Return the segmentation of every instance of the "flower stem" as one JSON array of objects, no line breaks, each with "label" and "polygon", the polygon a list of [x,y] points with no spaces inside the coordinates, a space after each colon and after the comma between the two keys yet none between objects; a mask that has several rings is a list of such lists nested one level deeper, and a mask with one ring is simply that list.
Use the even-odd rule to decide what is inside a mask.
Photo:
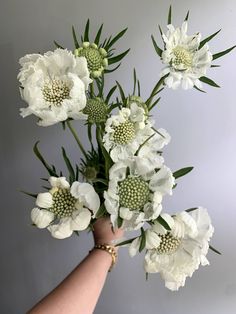
[{"label": "flower stem", "polygon": [[91,98],[93,98],[94,94],[94,87],[93,82],[88,86],[90,86],[90,90]]},{"label": "flower stem", "polygon": [[87,157],[87,156],[86,152],[81,143],[77,134],[76,133],[69,120],[66,121],[68,128],[69,126],[69,128],[77,143],[80,148],[81,151],[85,157],[86,159]]}]

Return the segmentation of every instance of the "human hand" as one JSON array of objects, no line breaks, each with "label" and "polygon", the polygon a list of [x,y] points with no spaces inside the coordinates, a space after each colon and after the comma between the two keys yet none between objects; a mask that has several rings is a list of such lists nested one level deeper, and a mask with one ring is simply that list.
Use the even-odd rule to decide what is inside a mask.
[{"label": "human hand", "polygon": [[112,241],[120,239],[123,235],[124,234],[124,230],[120,228],[118,229],[114,229],[112,228],[112,224],[109,217],[104,217],[97,220],[94,225],[93,236],[94,234],[94,240],[95,244],[112,244]]}]

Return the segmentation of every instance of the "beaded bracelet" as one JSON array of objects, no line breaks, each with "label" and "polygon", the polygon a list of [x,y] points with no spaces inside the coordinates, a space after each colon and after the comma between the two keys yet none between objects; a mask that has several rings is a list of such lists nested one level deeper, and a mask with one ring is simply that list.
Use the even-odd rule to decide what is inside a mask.
[{"label": "beaded bracelet", "polygon": [[97,244],[93,247],[96,249],[100,249],[105,251],[110,254],[112,258],[112,262],[110,267],[108,271],[110,272],[114,265],[115,265],[117,257],[118,256],[116,251],[114,247],[108,244]]}]

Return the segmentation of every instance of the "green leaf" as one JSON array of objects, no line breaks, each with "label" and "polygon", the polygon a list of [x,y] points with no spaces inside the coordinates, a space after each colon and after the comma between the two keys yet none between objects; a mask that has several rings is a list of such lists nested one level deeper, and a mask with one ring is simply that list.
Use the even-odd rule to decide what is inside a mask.
[{"label": "green leaf", "polygon": [[91,145],[93,148],[92,137],[92,124],[88,123],[88,137]]},{"label": "green leaf", "polygon": [[159,215],[156,220],[167,230],[170,231],[171,229],[167,222]]},{"label": "green leaf", "polygon": [[201,80],[202,82],[214,87],[220,88],[220,86],[214,82],[214,81],[207,77],[203,76],[199,78],[200,82]]},{"label": "green leaf", "polygon": [[167,23],[170,24],[171,24],[172,16],[172,8],[170,4],[168,15],[168,19]]},{"label": "green leaf", "polygon": [[221,30],[222,29],[219,30],[213,34],[209,36],[200,42],[199,49],[201,49],[205,44],[216,36]]},{"label": "green leaf", "polygon": [[141,239],[139,248],[139,252],[140,252],[145,248],[146,242],[146,236],[145,232],[143,228],[141,228]]},{"label": "green leaf", "polygon": [[108,93],[106,98],[105,102],[108,104],[111,97],[115,91],[117,87],[117,85],[116,85],[112,87]]},{"label": "green leaf", "polygon": [[191,208],[184,210],[187,212],[191,212],[199,208],[197,207],[193,207],[195,208]]},{"label": "green leaf", "polygon": [[76,49],[80,47],[78,42],[74,27],[73,25],[72,27],[72,32],[74,43]]},{"label": "green leaf", "polygon": [[118,33],[109,43],[110,44],[107,44],[106,48],[107,50],[112,47],[115,43],[116,42],[124,35],[128,28],[125,28],[125,29]]},{"label": "green leaf", "polygon": [[155,40],[153,35],[151,35],[152,42],[156,52],[157,53],[160,58],[161,56],[163,51],[157,44]]},{"label": "green leaf", "polygon": [[64,131],[66,129],[66,125],[65,121],[60,122],[62,123],[62,127]]},{"label": "green leaf", "polygon": [[107,42],[107,39],[105,39],[103,43],[101,45],[102,48],[104,48]]},{"label": "green leaf", "polygon": [[96,136],[98,144],[100,148],[105,161],[105,174],[106,178],[109,178],[109,170],[113,164],[113,162],[109,154],[105,148],[102,140],[100,127],[97,124],[96,131]]},{"label": "green leaf", "polygon": [[136,71],[134,67],[133,74],[133,78],[134,82],[133,89],[133,95],[135,95],[136,88],[136,84],[137,80]]},{"label": "green leaf", "polygon": [[89,30],[90,22],[88,18],[86,25],[84,33],[84,38],[82,39],[86,42],[89,42]]},{"label": "green leaf", "polygon": [[124,104],[126,102],[126,98],[123,90],[121,85],[120,85],[118,81],[116,81],[116,83],[118,87],[122,101]]},{"label": "green leaf", "polygon": [[80,236],[79,231],[74,231],[75,234],[79,237]]},{"label": "green leaf", "polygon": [[136,152],[135,155],[137,156],[142,147],[156,134],[154,133],[146,139],[140,146]]},{"label": "green leaf", "polygon": [[138,95],[140,98],[141,94],[140,81],[138,79],[137,83],[138,87]]},{"label": "green leaf", "polygon": [[23,190],[19,190],[19,192],[24,193],[26,195],[33,197],[33,198],[37,198],[37,196],[38,194],[29,193],[29,192]]},{"label": "green leaf", "polygon": [[107,213],[104,203],[103,203],[98,210],[96,214],[96,218],[98,218],[103,217],[105,213]]},{"label": "green leaf", "polygon": [[66,156],[66,152],[63,146],[62,148],[62,152],[63,158],[65,162],[67,168],[71,179],[71,182],[69,183],[73,183],[75,180],[75,173],[70,161],[67,155]]},{"label": "green leaf", "polygon": [[160,25],[158,25],[159,30],[162,37],[163,32]]},{"label": "green leaf", "polygon": [[126,51],[114,57],[108,59],[109,65],[113,64],[122,60],[127,54],[130,50],[131,49],[127,49]]},{"label": "green leaf", "polygon": [[54,43],[57,48],[64,49],[64,47],[63,47],[58,43],[54,40]]},{"label": "green leaf", "polygon": [[180,169],[177,171],[173,173],[174,178],[176,179],[183,176],[187,174],[193,170],[193,167],[187,167]]},{"label": "green leaf", "polygon": [[165,136],[163,134],[153,127],[152,128],[153,130],[162,137],[165,138]]},{"label": "green leaf", "polygon": [[148,110],[151,111],[156,104],[160,101],[161,97],[159,97],[154,103],[149,106]]},{"label": "green leaf", "polygon": [[115,103],[115,104],[110,105],[108,111],[109,113],[114,109],[118,107],[119,107],[119,103]]},{"label": "green leaf", "polygon": [[215,60],[227,54],[231,51],[236,47],[236,45],[232,46],[232,47],[225,50],[221,52],[217,53],[213,55],[213,60]]},{"label": "green leaf", "polygon": [[121,228],[123,221],[123,220],[119,215],[117,219],[117,224],[118,228]]},{"label": "green leaf", "polygon": [[104,179],[100,178],[95,178],[97,179],[93,179],[92,182],[95,183],[101,183],[106,186],[108,186],[108,181]]},{"label": "green leaf", "polygon": [[105,68],[104,73],[111,73],[118,69],[120,67],[121,63],[119,63],[115,68],[111,69],[106,69]]},{"label": "green leaf", "polygon": [[210,249],[217,254],[221,255],[221,252],[220,252],[216,249],[210,245],[209,244],[209,249]]},{"label": "green leaf", "polygon": [[45,160],[39,151],[38,147],[39,141],[37,141],[34,146],[33,149],[33,151],[37,157],[42,163],[47,170],[50,175],[53,176],[58,177],[57,173],[53,170]]},{"label": "green leaf", "polygon": [[48,182],[48,178],[39,178],[43,181]]},{"label": "green leaf", "polygon": [[137,238],[135,237],[130,239],[129,239],[119,243],[114,246],[120,246],[124,245],[129,244],[134,240]]},{"label": "green leaf", "polygon": [[160,88],[163,83],[165,79],[169,74],[164,75],[166,76],[161,77],[154,87],[151,93],[149,98],[145,101],[146,105],[149,106],[149,105],[152,101],[153,97],[159,93],[165,88],[163,87],[164,88]]},{"label": "green leaf", "polygon": [[188,21],[189,15],[189,9],[188,11],[184,20],[184,21]]},{"label": "green leaf", "polygon": [[102,23],[97,33],[95,38],[94,43],[98,45],[100,40],[101,32],[102,34],[103,25]]},{"label": "green leaf", "polygon": [[199,91],[203,93],[207,93],[205,91],[201,89],[194,85],[194,88]]},{"label": "green leaf", "polygon": [[76,170],[75,181],[78,181],[79,177],[79,168],[77,164],[76,165]]}]

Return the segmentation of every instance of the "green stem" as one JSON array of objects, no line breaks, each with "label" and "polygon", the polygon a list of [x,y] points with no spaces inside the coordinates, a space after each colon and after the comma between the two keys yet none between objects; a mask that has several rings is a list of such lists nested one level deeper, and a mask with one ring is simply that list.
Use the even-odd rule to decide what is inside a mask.
[{"label": "green stem", "polygon": [[69,120],[66,121],[68,128],[69,126],[69,128],[77,143],[80,148],[81,151],[85,157],[86,159],[87,157],[87,156],[86,152],[81,143],[77,134],[76,133]]},{"label": "green stem", "polygon": [[94,87],[93,82],[88,86],[90,86],[90,90],[91,98],[93,98],[94,94]]}]

